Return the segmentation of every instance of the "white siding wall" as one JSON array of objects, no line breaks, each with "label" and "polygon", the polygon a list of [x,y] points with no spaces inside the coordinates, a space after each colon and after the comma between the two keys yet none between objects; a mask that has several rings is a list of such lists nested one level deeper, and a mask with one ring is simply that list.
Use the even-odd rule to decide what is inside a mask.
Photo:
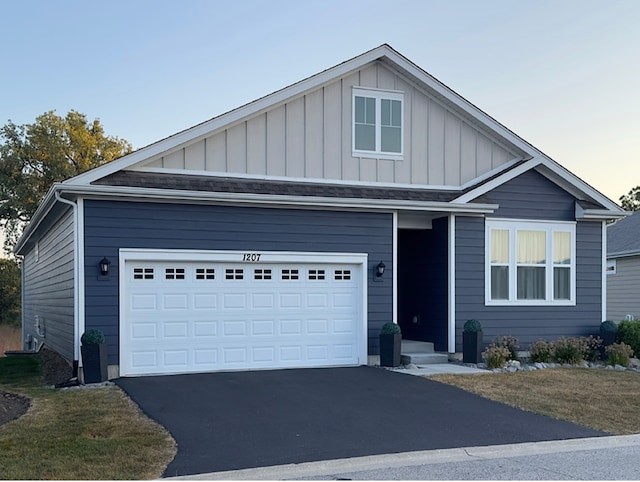
[{"label": "white siding wall", "polygon": [[624,320],[627,314],[632,314],[636,319],[640,319],[640,256],[635,256],[626,258],[618,258],[616,264],[616,274],[610,274],[606,276],[607,286],[607,319],[617,321]]},{"label": "white siding wall", "polygon": [[[439,102],[378,62],[368,66],[300,97],[261,113],[189,145],[175,150],[146,164],[151,167],[270,176],[283,176],[300,178],[428,185],[459,186],[517,157],[512,153]],[[353,158],[351,146],[352,126],[352,90],[354,86],[393,90],[404,92],[404,159],[399,161],[371,158]]]}]

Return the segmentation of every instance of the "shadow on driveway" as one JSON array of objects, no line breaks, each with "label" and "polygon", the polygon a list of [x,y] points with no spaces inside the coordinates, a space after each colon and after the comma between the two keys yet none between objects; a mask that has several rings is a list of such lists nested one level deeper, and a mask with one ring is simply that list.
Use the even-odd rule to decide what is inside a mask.
[{"label": "shadow on driveway", "polygon": [[607,434],[573,424],[522,411],[431,380],[397,373],[378,368],[362,367],[214,373],[130,378],[121,378],[115,381],[150,417],[166,427],[178,444],[177,455],[167,468],[164,476],[184,475],[399,452],[555,440],[598,436]]}]

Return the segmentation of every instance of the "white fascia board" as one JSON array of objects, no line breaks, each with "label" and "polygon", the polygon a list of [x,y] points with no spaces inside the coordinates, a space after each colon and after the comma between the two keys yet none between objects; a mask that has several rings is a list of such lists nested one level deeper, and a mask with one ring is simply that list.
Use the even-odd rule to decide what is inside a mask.
[{"label": "white fascia board", "polygon": [[405,210],[484,214],[492,213],[498,208],[498,204],[486,204],[482,203],[466,204],[447,202],[423,202],[407,200],[391,200],[302,196],[274,195],[243,193],[229,193],[177,190],[153,188],[136,188],[121,186],[102,186],[98,185],[84,186],[66,186],[61,186],[61,191],[71,194],[86,196],[132,198],[171,201],[187,201],[201,203],[221,202],[277,205],[328,208],[345,208],[387,210]]},{"label": "white fascia board", "polygon": [[13,251],[15,254],[19,254],[22,248],[28,240],[33,232],[54,206],[56,192],[60,183],[55,183],[49,190],[43,199],[15,245]]},{"label": "white fascia board", "polygon": [[18,253],[28,241],[33,233],[55,204],[55,192],[63,193],[87,197],[107,197],[127,199],[132,198],[160,201],[180,201],[198,203],[212,203],[219,202],[261,205],[276,205],[296,207],[331,208],[359,209],[366,210],[398,210],[448,212],[474,214],[490,214],[498,208],[498,204],[489,204],[479,203],[467,204],[451,202],[420,202],[404,200],[388,200],[349,198],[338,198],[303,196],[293,196],[193,191],[185,191],[149,188],[135,188],[124,186],[78,185],[56,183],[50,190],[31,220],[13,251]]},{"label": "white fascia board", "polygon": [[453,202],[462,203],[467,203],[511,180],[540,164],[541,160],[541,155],[525,162],[520,165],[489,181],[455,199]]},{"label": "white fascia board", "polygon": [[607,254],[607,259],[613,259],[638,256],[640,255],[640,250],[636,249],[633,250],[623,251],[620,252],[610,253]]},{"label": "white fascia board", "polygon": [[576,219],[581,220],[600,220],[621,219],[629,215],[625,212],[618,213],[603,209],[584,209],[577,205],[576,208]]},{"label": "white fascia board", "polygon": [[[555,175],[560,179],[566,182],[568,186],[573,188],[578,192],[584,194],[598,203],[606,207],[606,209],[600,210],[583,210],[592,215],[599,213],[600,217],[613,218],[624,217],[626,212],[607,197],[603,195],[566,169],[551,159],[545,156],[539,156],[529,160],[497,177],[455,199],[454,202],[462,203],[466,203],[488,192],[513,179],[527,171],[536,168],[543,167]],[[545,176],[544,169],[540,173]],[[553,182],[557,183],[554,179],[549,179]],[[591,219],[599,219],[595,217]]]}]

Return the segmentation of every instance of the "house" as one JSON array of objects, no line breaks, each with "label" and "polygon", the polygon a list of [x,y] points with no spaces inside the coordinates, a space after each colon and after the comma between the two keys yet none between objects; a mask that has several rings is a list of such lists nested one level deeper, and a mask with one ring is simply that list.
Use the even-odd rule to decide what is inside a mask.
[{"label": "house", "polygon": [[592,333],[605,317],[604,278],[606,221],[625,216],[616,204],[387,45],[381,46],[269,95],[141,149],[108,164],[53,186],[28,225],[15,250],[24,257],[24,340],[32,348],[44,343],[70,360],[79,362],[80,335],[87,329],[101,329],[107,336],[111,377],[224,370],[355,365],[372,363],[378,353],[378,333],[384,322],[399,322],[405,339],[432,341],[437,351],[461,353],[461,330],[467,318],[482,320],[486,342],[499,335],[514,335],[523,342]]},{"label": "house", "polygon": [[628,319],[640,319],[640,215],[636,212],[628,217],[608,226],[607,231],[607,264],[606,269],[607,277],[606,281],[607,295],[607,319],[617,321]]}]

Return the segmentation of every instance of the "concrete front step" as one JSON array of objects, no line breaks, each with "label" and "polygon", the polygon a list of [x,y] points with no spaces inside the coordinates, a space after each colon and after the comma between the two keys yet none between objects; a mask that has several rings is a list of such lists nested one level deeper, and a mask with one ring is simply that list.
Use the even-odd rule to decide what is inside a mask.
[{"label": "concrete front step", "polygon": [[401,361],[403,365],[413,364],[416,365],[437,364],[448,363],[448,354],[438,353],[434,352],[434,344],[431,342],[418,341],[412,340],[402,340]]},{"label": "concrete front step", "polygon": [[430,342],[410,340],[404,340],[403,338],[402,342],[402,353],[434,353],[434,343]]},{"label": "concrete front step", "polygon": [[411,364],[416,365],[441,364],[448,363],[448,354],[436,353],[412,353],[408,354],[401,354],[401,362],[403,365],[407,365]]}]

